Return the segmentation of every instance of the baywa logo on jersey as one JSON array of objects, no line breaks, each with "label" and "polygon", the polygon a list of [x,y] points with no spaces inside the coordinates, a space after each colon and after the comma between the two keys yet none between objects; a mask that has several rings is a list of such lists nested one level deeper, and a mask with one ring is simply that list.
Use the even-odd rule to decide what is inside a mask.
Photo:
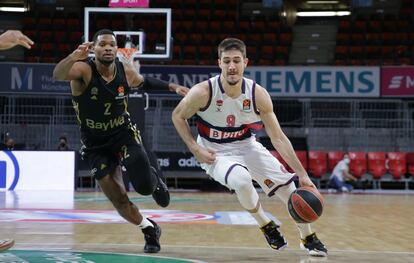
[{"label": "baywa logo on jersey", "polygon": [[10,151],[0,151],[0,191],[7,190],[14,190],[19,180],[19,175],[20,171],[18,163],[16,158],[12,152]]},{"label": "baywa logo on jersey", "polygon": [[92,87],[91,90],[91,100],[97,100],[98,90],[98,88],[96,87]]},{"label": "baywa logo on jersey", "polygon": [[243,111],[246,112],[250,112],[251,110],[251,101],[250,99],[247,99],[243,100]]},{"label": "baywa logo on jersey", "polygon": [[125,96],[125,90],[123,86],[119,86],[117,89],[118,95],[117,94],[116,99],[123,99]]}]

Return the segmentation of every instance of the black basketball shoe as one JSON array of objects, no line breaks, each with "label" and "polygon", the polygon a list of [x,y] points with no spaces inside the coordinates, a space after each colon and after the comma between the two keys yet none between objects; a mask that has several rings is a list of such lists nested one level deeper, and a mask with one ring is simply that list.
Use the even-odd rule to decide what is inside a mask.
[{"label": "black basketball shoe", "polygon": [[264,226],[260,228],[264,235],[270,247],[276,250],[281,250],[285,248],[288,244],[286,240],[283,236],[278,230],[279,226],[275,224],[274,220],[269,222],[269,223]]},{"label": "black basketball shoe", "polygon": [[153,220],[149,219],[148,220],[155,226],[153,227],[147,227],[141,230],[144,234],[145,241],[144,252],[147,253],[155,253],[159,252],[161,248],[159,240],[161,235],[161,229],[158,224],[156,224]]},{"label": "black basketball shoe", "polygon": [[164,182],[158,175],[157,170],[153,167],[151,166],[152,169],[154,174],[156,175],[158,182],[157,186],[153,193],[152,194],[153,198],[159,206],[163,207],[167,207],[169,205],[170,201],[170,196],[169,191],[167,186]]},{"label": "black basketball shoe", "polygon": [[308,250],[309,254],[309,255],[313,256],[322,257],[326,257],[327,255],[327,250],[323,243],[319,240],[315,233],[314,233],[301,240],[301,244],[300,245],[301,249],[306,250]]}]

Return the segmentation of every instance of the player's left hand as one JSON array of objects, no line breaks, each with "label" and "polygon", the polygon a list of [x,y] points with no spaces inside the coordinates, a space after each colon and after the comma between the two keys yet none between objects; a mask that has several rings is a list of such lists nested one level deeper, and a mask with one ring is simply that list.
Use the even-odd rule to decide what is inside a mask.
[{"label": "player's left hand", "polygon": [[316,187],[311,180],[307,174],[303,174],[305,175],[299,176],[299,184],[301,187],[306,186],[312,187],[316,188]]},{"label": "player's left hand", "polygon": [[189,91],[190,89],[186,87],[179,85],[177,85],[176,89],[175,87],[175,92],[179,95],[184,97]]}]

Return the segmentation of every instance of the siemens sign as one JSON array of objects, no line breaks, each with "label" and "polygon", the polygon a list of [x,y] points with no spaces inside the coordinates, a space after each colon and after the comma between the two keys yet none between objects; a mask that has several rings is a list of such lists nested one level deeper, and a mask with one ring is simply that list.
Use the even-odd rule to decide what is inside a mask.
[{"label": "siemens sign", "polygon": [[282,67],[247,67],[245,76],[253,79],[267,89],[272,96],[287,97],[379,97],[380,93],[380,72],[379,67]]},{"label": "siemens sign", "polygon": [[[272,96],[283,97],[380,97],[380,67],[341,67],[333,66],[329,67],[309,66],[285,67],[253,67],[247,66],[245,73],[246,77],[251,78],[268,90]],[[53,94],[70,94],[69,82],[54,81],[52,77],[54,65],[50,64],[28,64],[22,63],[18,64],[0,63],[0,78],[5,84],[10,83],[10,85],[0,85],[0,93]],[[145,66],[141,67],[141,73],[145,76],[151,76],[190,87],[220,73],[220,68],[216,66]]]},{"label": "siemens sign", "polygon": [[[254,80],[269,91],[272,96],[285,97],[380,97],[380,67],[338,67],[334,66],[330,67],[309,66],[285,67],[252,67],[248,66],[245,71],[245,76]],[[215,75],[219,74],[220,70],[217,66],[213,67],[188,67],[184,66],[180,67],[162,67],[146,66],[141,68],[141,73],[168,81],[178,83],[190,87]]]}]

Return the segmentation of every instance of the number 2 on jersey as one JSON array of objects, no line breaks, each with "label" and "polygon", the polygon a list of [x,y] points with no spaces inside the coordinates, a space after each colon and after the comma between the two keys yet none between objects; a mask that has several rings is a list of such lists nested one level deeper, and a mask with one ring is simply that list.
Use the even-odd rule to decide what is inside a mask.
[{"label": "number 2 on jersey", "polygon": [[121,158],[124,159],[128,158],[130,156],[128,152],[128,149],[126,145],[123,145],[121,148],[122,153],[121,154]]},{"label": "number 2 on jersey", "polygon": [[105,108],[104,115],[111,115],[111,114],[110,110],[111,106],[112,103],[106,103],[104,104]]}]

